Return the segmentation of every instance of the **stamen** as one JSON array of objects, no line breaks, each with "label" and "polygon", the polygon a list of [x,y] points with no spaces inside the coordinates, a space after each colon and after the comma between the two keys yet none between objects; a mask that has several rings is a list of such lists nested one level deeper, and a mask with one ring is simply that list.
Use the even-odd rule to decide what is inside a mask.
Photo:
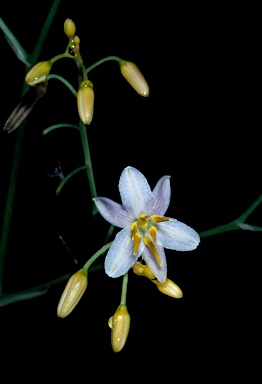
[{"label": "stamen", "polygon": [[170,221],[171,219],[167,217],[155,215],[153,215],[149,217],[155,222],[158,223],[166,221]]},{"label": "stamen", "polygon": [[142,236],[140,234],[136,233],[134,237],[134,250],[133,254],[136,255],[138,252],[139,247],[141,240]]},{"label": "stamen", "polygon": [[142,221],[147,219],[147,215],[146,214],[142,214],[138,217],[139,218],[137,219]]},{"label": "stamen", "polygon": [[135,235],[137,232],[137,223],[135,222],[133,222],[130,227],[131,234],[131,238],[134,239]]},{"label": "stamen", "polygon": [[144,238],[144,242],[147,247],[148,245],[148,247],[153,254],[156,259],[156,260],[160,266],[162,263],[162,262],[158,253],[157,249],[150,239],[149,238],[145,236]]},{"label": "stamen", "polygon": [[151,237],[152,235],[152,238],[155,244],[156,242],[156,238],[157,228],[154,226],[153,225],[150,229],[150,232],[149,230]]}]

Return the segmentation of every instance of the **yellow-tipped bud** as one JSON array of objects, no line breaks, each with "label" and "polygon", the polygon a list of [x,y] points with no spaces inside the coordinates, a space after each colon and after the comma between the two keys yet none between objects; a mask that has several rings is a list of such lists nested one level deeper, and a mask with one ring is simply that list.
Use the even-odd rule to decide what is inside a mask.
[{"label": "yellow-tipped bud", "polygon": [[65,33],[68,38],[74,37],[76,31],[76,27],[74,22],[71,19],[67,18],[64,23],[64,31]]},{"label": "yellow-tipped bud", "polygon": [[77,94],[77,103],[79,115],[82,122],[87,125],[91,123],[93,115],[94,103],[94,98],[93,83],[88,80],[84,80],[81,84]]},{"label": "yellow-tipped bud", "polygon": [[134,273],[140,276],[144,276],[152,280],[153,279],[155,279],[155,276],[147,265],[145,265],[137,261],[137,263],[136,261],[132,267],[134,272]]},{"label": "yellow-tipped bud", "polygon": [[149,87],[144,77],[138,68],[134,63],[122,60],[121,62],[120,60],[120,70],[123,76],[135,90],[137,93],[144,97],[148,97],[149,95]]},{"label": "yellow-tipped bud", "polygon": [[109,319],[108,324],[111,329],[112,329],[111,336],[111,344],[114,352],[120,352],[123,348],[126,342],[128,335],[130,327],[130,316],[125,305],[121,304],[120,304],[117,309],[114,315]]},{"label": "yellow-tipped bud", "polygon": [[26,74],[25,81],[28,85],[33,86],[46,81],[46,78],[50,72],[50,71],[52,67],[52,63],[49,61],[43,61],[38,63],[30,69],[28,73]]},{"label": "yellow-tipped bud", "polygon": [[164,294],[174,298],[176,298],[178,299],[183,297],[183,293],[179,286],[169,279],[166,279],[165,283],[161,283],[157,280],[153,280],[160,292],[164,293]]},{"label": "yellow-tipped bud", "polygon": [[82,268],[70,277],[61,297],[57,309],[57,316],[63,318],[69,315],[77,305],[85,291],[87,287],[88,280],[87,279],[87,269]]}]

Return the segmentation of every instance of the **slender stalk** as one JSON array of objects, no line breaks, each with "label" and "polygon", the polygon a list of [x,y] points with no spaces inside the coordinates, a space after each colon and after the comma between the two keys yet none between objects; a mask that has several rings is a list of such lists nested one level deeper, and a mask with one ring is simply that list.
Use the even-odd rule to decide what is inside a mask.
[{"label": "slender stalk", "polygon": [[[96,187],[94,177],[90,152],[86,130],[86,126],[80,121],[79,125],[80,127],[80,132],[84,155],[85,161],[90,190],[91,196],[93,198],[97,197]],[[93,204],[93,215],[94,215],[98,212],[96,207],[94,203]]]},{"label": "slender stalk", "polygon": [[87,270],[88,270],[91,264],[111,246],[112,242],[109,243],[105,245],[98,251],[87,261],[83,267],[84,268]]},{"label": "slender stalk", "polygon": [[103,63],[110,60],[115,60],[119,62],[123,60],[122,59],[116,56],[110,56],[106,57],[98,61],[92,65],[90,66],[86,69],[86,73],[88,73],[93,69]]},{"label": "slender stalk", "polygon": [[234,220],[233,222],[223,225],[207,230],[199,233],[199,236],[202,238],[218,234],[225,232],[229,232],[228,231],[240,229],[240,228]]},{"label": "slender stalk", "polygon": [[56,190],[56,194],[58,194],[62,191],[61,190],[66,183],[67,183],[69,179],[77,173],[81,171],[86,169],[86,165],[82,166],[81,166],[75,169],[71,172],[63,179],[59,185]]},{"label": "slender stalk", "polygon": [[33,65],[37,62],[39,57],[42,50],[43,45],[54,18],[58,7],[61,1],[62,0],[54,0],[54,1],[50,9],[49,13],[43,26],[42,30],[40,34],[34,50],[32,54],[29,57],[30,64]]},{"label": "slender stalk", "polygon": [[54,79],[56,79],[64,83],[64,85],[66,85],[74,95],[76,98],[77,94],[77,93],[73,86],[65,79],[62,76],[54,74],[50,74],[47,76],[47,80]]},{"label": "slender stalk", "polygon": [[249,215],[253,212],[262,201],[262,193],[253,204],[238,218],[238,221],[242,223],[246,220]]},{"label": "slender stalk", "polygon": [[65,128],[65,127],[69,128],[73,128],[79,130],[79,126],[73,124],[63,123],[58,123],[60,124],[56,124],[49,127],[45,129],[42,133],[42,135],[45,135],[53,130],[60,128]]},{"label": "slender stalk", "polygon": [[126,305],[126,298],[127,292],[128,276],[128,272],[126,272],[123,278],[122,289],[121,299],[121,303],[122,305]]}]

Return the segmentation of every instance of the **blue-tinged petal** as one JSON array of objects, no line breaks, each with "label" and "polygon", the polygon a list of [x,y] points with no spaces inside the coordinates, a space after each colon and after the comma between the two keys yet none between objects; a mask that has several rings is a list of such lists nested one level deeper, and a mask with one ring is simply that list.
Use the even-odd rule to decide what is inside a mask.
[{"label": "blue-tinged petal", "polygon": [[142,253],[142,257],[146,263],[147,265],[158,280],[159,282],[163,283],[166,281],[167,275],[167,269],[166,258],[165,253],[163,248],[159,246],[156,246],[159,255],[162,263],[161,265],[159,264],[154,256],[148,247],[145,247]]},{"label": "blue-tinged petal", "polygon": [[200,238],[198,234],[195,230],[183,223],[174,219],[170,219],[172,221],[162,222],[157,225],[157,234],[156,236],[157,240],[157,244],[166,248],[175,250],[180,251],[187,251],[194,250],[198,245],[200,241]]},{"label": "blue-tinged petal", "polygon": [[132,221],[132,219],[128,212],[125,210],[123,206],[117,203],[110,199],[103,197],[98,197],[93,199],[99,212],[103,217],[106,220],[110,223],[118,227],[123,228],[129,225],[131,225]]},{"label": "blue-tinged petal", "polygon": [[152,211],[151,214],[155,214],[160,216],[164,215],[169,205],[170,201],[171,193],[170,180],[170,176],[163,176],[158,182],[155,187],[152,193],[153,195]]},{"label": "blue-tinged petal", "polygon": [[123,275],[129,270],[140,255],[144,247],[139,247],[139,251],[137,255],[133,255],[133,242],[131,239],[131,235],[130,228],[126,227],[119,232],[116,236],[109,250],[105,259],[105,271],[108,276],[115,278]]},{"label": "blue-tinged petal", "polygon": [[134,168],[129,166],[125,168],[120,177],[119,185],[119,189],[122,201],[124,207],[135,220],[139,215],[144,214],[150,214],[152,206],[152,192],[147,180],[141,172]]}]

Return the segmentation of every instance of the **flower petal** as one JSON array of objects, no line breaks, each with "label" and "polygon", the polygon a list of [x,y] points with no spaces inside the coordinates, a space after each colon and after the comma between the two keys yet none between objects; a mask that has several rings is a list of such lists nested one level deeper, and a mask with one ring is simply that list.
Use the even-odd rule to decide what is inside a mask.
[{"label": "flower petal", "polygon": [[157,250],[161,260],[162,264],[160,265],[148,247],[145,247],[142,253],[142,257],[154,275],[155,275],[159,282],[163,283],[166,281],[167,275],[167,269],[166,258],[165,253],[163,247],[158,246],[156,245]]},{"label": "flower petal", "polygon": [[133,253],[133,242],[131,239],[131,235],[130,228],[126,227],[119,232],[116,236],[107,254],[105,261],[105,271],[108,276],[115,278],[124,275],[132,266],[141,254],[143,247],[139,247],[139,251],[135,256]]},{"label": "flower petal", "polygon": [[135,220],[139,215],[144,214],[148,214],[151,212],[152,204],[152,192],[147,180],[141,172],[134,168],[129,166],[125,168],[120,177],[119,185],[119,189],[122,201],[124,207]]},{"label": "flower petal", "polygon": [[194,250],[198,245],[200,241],[200,238],[198,234],[195,230],[183,223],[172,218],[171,221],[163,222],[159,223],[157,227],[158,230],[156,235],[157,239],[157,244],[166,248],[175,250],[180,251],[187,251]]},{"label": "flower petal", "polygon": [[99,212],[103,217],[106,220],[110,223],[118,227],[123,228],[129,225],[131,225],[132,219],[128,212],[125,210],[123,206],[117,203],[110,199],[103,197],[98,197],[93,199]]},{"label": "flower petal", "polygon": [[170,201],[171,193],[170,180],[170,176],[163,176],[158,182],[155,187],[152,193],[153,193],[153,197],[152,210],[151,214],[155,214],[160,216],[164,215],[169,205]]}]

